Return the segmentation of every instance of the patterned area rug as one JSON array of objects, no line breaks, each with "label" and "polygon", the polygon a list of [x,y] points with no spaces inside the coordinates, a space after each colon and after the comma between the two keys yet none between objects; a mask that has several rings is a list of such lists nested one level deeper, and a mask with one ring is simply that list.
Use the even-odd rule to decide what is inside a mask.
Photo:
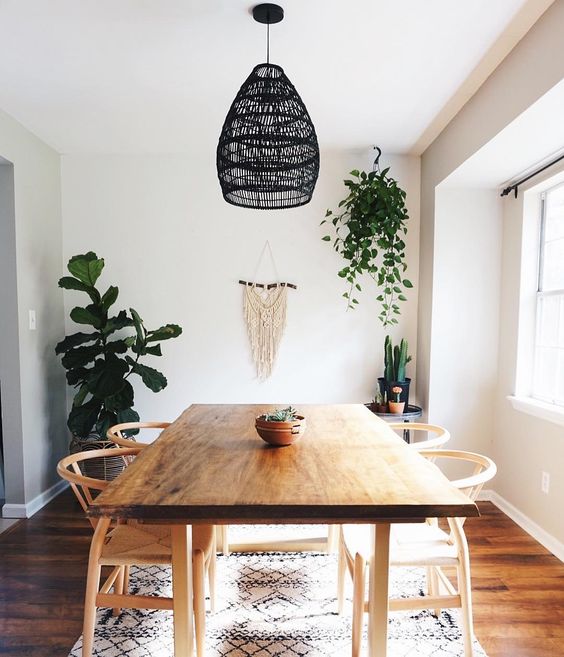
[{"label": "patterned area rug", "polygon": [[[337,561],[335,555],[311,553],[265,553],[261,554],[233,554],[228,557],[218,556],[217,583],[218,599],[216,613],[206,615],[206,657],[343,657],[350,654],[350,603],[342,617],[336,614],[336,583]],[[101,609],[98,613],[94,653],[96,657],[172,657],[172,613],[167,611],[124,610],[119,618],[112,618],[111,610]],[[389,626],[389,657],[462,657],[463,651],[458,610],[443,611],[438,620],[427,611],[391,613]],[[133,593],[171,595],[171,578],[169,568],[153,566],[131,570],[131,587]],[[425,570],[392,568],[390,586],[393,596],[408,595],[422,591],[425,585]],[[81,657],[81,638],[71,650],[69,657]],[[487,657],[477,641],[475,647],[475,657]]]}]

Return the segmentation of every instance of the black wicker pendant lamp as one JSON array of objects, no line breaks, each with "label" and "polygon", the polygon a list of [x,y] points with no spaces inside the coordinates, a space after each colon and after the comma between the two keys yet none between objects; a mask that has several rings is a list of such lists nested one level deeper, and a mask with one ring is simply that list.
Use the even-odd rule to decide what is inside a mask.
[{"label": "black wicker pendant lamp", "polygon": [[224,199],[232,205],[258,209],[284,209],[304,205],[311,200],[319,170],[319,149],[315,129],[303,102],[281,67],[269,62],[269,26],[282,20],[284,16],[283,8],[274,4],[259,4],[253,8],[253,16],[256,21],[267,25],[267,62],[256,66],[241,87],[231,106],[224,123],[217,148],[217,171]]}]

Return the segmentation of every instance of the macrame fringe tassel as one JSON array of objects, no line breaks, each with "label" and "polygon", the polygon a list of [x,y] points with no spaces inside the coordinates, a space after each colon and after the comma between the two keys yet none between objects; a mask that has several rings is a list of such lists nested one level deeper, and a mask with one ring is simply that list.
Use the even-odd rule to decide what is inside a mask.
[{"label": "macrame fringe tassel", "polygon": [[258,378],[263,381],[271,376],[278,349],[284,330],[286,321],[287,289],[282,286],[269,291],[262,297],[254,287],[245,287],[244,304],[244,312],[252,353],[252,357],[256,367]]}]

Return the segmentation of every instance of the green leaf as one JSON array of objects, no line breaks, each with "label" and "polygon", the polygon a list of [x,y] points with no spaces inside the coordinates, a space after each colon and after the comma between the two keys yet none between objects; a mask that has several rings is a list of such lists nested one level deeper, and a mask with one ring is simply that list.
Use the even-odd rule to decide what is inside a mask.
[{"label": "green leaf", "polygon": [[132,371],[140,376],[146,386],[154,392],[158,392],[167,386],[167,378],[161,373],[155,369],[139,363],[135,363],[132,367]]},{"label": "green leaf", "polygon": [[182,328],[175,324],[167,324],[155,330],[148,332],[147,337],[147,342],[160,341],[178,337],[182,332]]},{"label": "green leaf", "polygon": [[107,312],[110,307],[114,304],[117,299],[119,290],[116,286],[110,286],[104,294],[101,299],[101,304],[103,309]]},{"label": "green leaf", "polygon": [[95,360],[103,351],[103,346],[100,344],[84,347],[78,347],[67,352],[63,357],[61,362],[65,369],[70,370],[81,368],[95,361]]},{"label": "green leaf", "polygon": [[[140,418],[139,414],[131,408],[123,410],[117,413],[117,422],[121,424],[121,423],[132,422],[139,422]],[[122,435],[129,437],[135,435],[139,433],[139,429],[130,429]]]},{"label": "green leaf", "polygon": [[125,340],[117,340],[106,343],[106,353],[111,354],[126,353],[128,348]]},{"label": "green leaf", "polygon": [[83,438],[87,437],[94,427],[97,421],[98,415],[102,406],[102,399],[93,398],[84,404],[72,408],[68,418],[67,425],[71,432],[76,435]]},{"label": "green leaf", "polygon": [[87,254],[75,256],[69,260],[67,267],[69,271],[73,276],[89,286],[94,286],[104,267],[104,260],[101,258],[99,259],[94,252],[88,252]]},{"label": "green leaf", "polygon": [[105,326],[102,331],[105,336],[109,335],[114,332],[123,328],[133,326],[133,320],[128,317],[127,316],[126,312],[122,310],[118,314],[117,316],[112,318],[108,319]]},{"label": "green leaf", "polygon": [[99,339],[100,335],[99,333],[85,333],[79,332],[65,337],[65,338],[56,345],[55,350],[55,354],[61,354],[79,345]]},{"label": "green leaf", "polygon": [[87,379],[88,390],[96,397],[101,398],[108,397],[119,393],[126,383],[124,377],[129,370],[128,364],[124,360],[112,355],[102,359],[98,359],[95,363],[94,367],[90,369]]},{"label": "green leaf", "polygon": [[161,346],[162,345],[159,344],[148,347],[145,348],[145,353],[148,354],[155,356],[162,356]]},{"label": "green leaf", "polygon": [[117,424],[117,414],[106,409],[101,412],[98,417],[98,420],[96,424],[96,430],[102,438],[107,438],[107,433],[110,427]]},{"label": "green leaf", "polygon": [[92,287],[87,285],[81,281],[73,277],[66,276],[61,278],[58,282],[58,286],[64,289],[81,291],[89,293]]},{"label": "green leaf", "polygon": [[358,178],[360,174],[359,170],[355,169],[350,172],[350,174],[351,176],[356,177]]},{"label": "green leaf", "polygon": [[413,288],[413,285],[408,279],[404,279],[403,281],[403,285],[407,288]]},{"label": "green leaf", "polygon": [[83,403],[88,393],[88,389],[86,385],[84,383],[74,397],[73,402],[73,407],[81,406]]},{"label": "green leaf", "polygon": [[332,238],[328,235],[327,235],[322,238],[323,241],[330,241],[331,239]]},{"label": "green leaf", "polygon": [[105,408],[115,413],[129,408],[133,406],[134,400],[134,391],[132,385],[126,380],[121,390],[114,395],[109,396],[105,398]]},{"label": "green leaf", "polygon": [[66,372],[66,376],[67,382],[70,386],[74,386],[84,381],[88,375],[89,369],[83,367],[71,370]]},{"label": "green leaf", "polygon": [[398,299],[401,301],[406,301],[407,299],[403,294],[399,294],[401,295],[398,295]]},{"label": "green leaf", "polygon": [[104,323],[99,313],[99,308],[93,304],[91,304],[85,308],[79,307],[73,308],[70,313],[70,316],[72,320],[79,324],[84,324],[93,326],[95,328],[100,329]]},{"label": "green leaf", "polygon": [[141,318],[137,312],[132,308],[130,308],[130,312],[132,316],[137,335],[137,345],[139,349],[145,341],[145,332],[143,326],[143,322]]}]

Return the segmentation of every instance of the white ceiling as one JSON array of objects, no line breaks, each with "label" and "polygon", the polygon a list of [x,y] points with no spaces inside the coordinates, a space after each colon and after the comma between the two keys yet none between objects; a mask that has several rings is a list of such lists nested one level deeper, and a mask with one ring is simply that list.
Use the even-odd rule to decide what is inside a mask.
[{"label": "white ceiling", "polygon": [[[256,3],[241,0],[0,0],[0,107],[62,153],[182,153],[215,144],[231,101],[254,65],[265,60],[265,27],[253,21],[248,11]],[[282,65],[310,110],[322,148],[362,148],[376,143],[388,152],[408,152],[528,0],[280,0],[286,11],[285,21],[271,28],[271,61]]]}]

